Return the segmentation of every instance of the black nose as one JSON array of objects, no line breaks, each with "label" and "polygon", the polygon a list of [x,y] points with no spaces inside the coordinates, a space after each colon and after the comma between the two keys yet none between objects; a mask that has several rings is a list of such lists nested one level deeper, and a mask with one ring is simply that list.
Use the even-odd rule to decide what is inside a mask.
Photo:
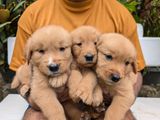
[{"label": "black nose", "polygon": [[92,62],[94,57],[92,54],[88,54],[84,56],[86,57],[85,58],[87,62]]},{"label": "black nose", "polygon": [[53,64],[49,65],[49,70],[53,72],[57,72],[59,69],[59,65],[57,64]]},{"label": "black nose", "polygon": [[120,75],[118,74],[112,74],[111,76],[111,80],[114,82],[118,82],[120,79]]}]

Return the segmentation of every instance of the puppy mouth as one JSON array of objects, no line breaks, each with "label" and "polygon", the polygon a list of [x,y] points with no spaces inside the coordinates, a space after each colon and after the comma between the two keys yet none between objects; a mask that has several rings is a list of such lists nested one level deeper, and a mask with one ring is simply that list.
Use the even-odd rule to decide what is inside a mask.
[{"label": "puppy mouth", "polygon": [[105,84],[112,86],[118,84],[119,82],[120,81],[116,82],[115,82],[110,78],[108,78],[104,80]]},{"label": "puppy mouth", "polygon": [[88,62],[85,64],[89,65],[93,65],[95,63],[93,62]]},{"label": "puppy mouth", "polygon": [[94,64],[96,62],[92,61],[86,61],[87,64]]},{"label": "puppy mouth", "polygon": [[109,85],[113,85],[116,84],[116,83],[109,79],[106,79],[105,82],[105,84]]},{"label": "puppy mouth", "polygon": [[89,67],[94,65],[96,63],[92,61],[89,61],[87,62],[83,65],[87,67],[88,66]]},{"label": "puppy mouth", "polygon": [[51,72],[49,73],[49,77],[55,77],[61,75],[61,73],[57,71],[58,72]]}]

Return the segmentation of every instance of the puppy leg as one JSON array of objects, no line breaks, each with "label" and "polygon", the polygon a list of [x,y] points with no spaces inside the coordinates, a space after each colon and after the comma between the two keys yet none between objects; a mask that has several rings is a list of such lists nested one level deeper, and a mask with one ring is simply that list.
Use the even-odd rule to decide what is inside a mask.
[{"label": "puppy leg", "polygon": [[34,67],[34,73],[32,77],[31,86],[31,97],[34,103],[40,108],[44,115],[48,120],[66,120],[65,114],[62,106],[58,100],[55,92],[54,89],[52,89],[48,83],[48,78],[46,76],[42,75],[38,69],[39,68]]},{"label": "puppy leg", "polygon": [[65,114],[62,106],[56,97],[56,95],[51,88],[47,88],[43,89],[30,89],[32,90],[31,92],[31,96],[36,104],[39,106],[43,113],[45,117],[49,120],[66,120]]},{"label": "puppy leg", "polygon": [[11,84],[11,88],[14,89],[19,87],[19,89],[20,95],[24,97],[27,92],[28,92],[30,88],[29,83],[29,79],[24,77],[24,76],[21,77],[16,74],[16,76],[14,78],[12,83]]},{"label": "puppy leg", "polygon": [[88,70],[88,72],[87,70],[83,76],[82,80],[80,82],[79,86],[76,91],[76,93],[75,93],[77,97],[78,97],[85,103],[89,105],[92,105],[93,101],[93,92],[97,84],[97,80],[96,76],[94,72]]},{"label": "puppy leg", "polygon": [[100,105],[102,103],[103,99],[103,93],[101,87],[97,84],[94,90],[93,97],[93,101],[92,105],[95,107]]},{"label": "puppy leg", "polygon": [[30,87],[30,86],[26,84],[24,85],[20,88],[20,95],[23,97],[25,97],[25,94],[29,91]]},{"label": "puppy leg", "polygon": [[11,82],[11,87],[12,89],[17,88],[19,87],[19,91],[22,96],[24,97],[24,96],[28,91],[30,88],[30,80],[29,75],[30,77],[30,71],[29,73],[30,69],[29,65],[25,64],[21,66],[20,66],[17,71],[12,83]]},{"label": "puppy leg", "polygon": [[17,75],[16,75],[13,80],[11,84],[11,89],[19,88],[17,87],[20,85],[20,81],[18,79]]},{"label": "puppy leg", "polygon": [[[114,96],[111,104],[107,110],[105,116],[105,120],[123,120],[127,112],[130,108],[134,102],[135,101],[135,97],[134,93],[133,86],[128,80],[126,83],[124,79],[124,85],[123,83],[119,86],[115,88],[116,92],[117,92],[115,96]],[[116,112],[116,116],[115,114]]]},{"label": "puppy leg", "polygon": [[82,78],[82,74],[77,70],[71,70],[71,72],[68,82],[69,94],[70,96],[73,100],[74,101],[76,102],[80,100],[79,99],[76,95],[75,93],[77,88],[79,87],[79,84]]}]

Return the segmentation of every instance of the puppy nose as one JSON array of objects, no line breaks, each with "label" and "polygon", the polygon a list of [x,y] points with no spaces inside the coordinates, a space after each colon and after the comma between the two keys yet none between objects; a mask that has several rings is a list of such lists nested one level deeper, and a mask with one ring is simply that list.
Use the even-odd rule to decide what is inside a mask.
[{"label": "puppy nose", "polygon": [[53,64],[49,65],[49,70],[53,72],[57,72],[59,69],[59,65],[57,64]]},{"label": "puppy nose", "polygon": [[88,54],[84,56],[86,57],[85,58],[87,62],[92,62],[94,57],[92,54]]},{"label": "puppy nose", "polygon": [[115,74],[111,74],[111,79],[113,82],[117,82],[121,79],[119,74],[117,73]]}]

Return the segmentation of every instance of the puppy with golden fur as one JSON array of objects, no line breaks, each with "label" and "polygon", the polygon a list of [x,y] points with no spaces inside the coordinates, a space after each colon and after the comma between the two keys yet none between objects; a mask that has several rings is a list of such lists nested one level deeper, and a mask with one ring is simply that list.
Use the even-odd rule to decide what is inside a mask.
[{"label": "puppy with golden fur", "polygon": [[30,81],[31,81],[30,85],[31,87],[30,96],[34,104],[36,104],[40,109],[48,120],[66,120],[66,118],[63,107],[62,106],[57,97],[57,91],[64,91],[66,88],[66,86],[68,79],[70,71],[70,65],[72,61],[71,46],[72,45],[71,38],[70,34],[63,28],[59,26],[46,26],[39,29],[35,32],[33,34],[29,39],[27,42],[26,49],[26,53],[27,63],[29,63],[31,67],[30,68]]},{"label": "puppy with golden fur", "polygon": [[124,120],[126,114],[135,100],[135,96],[133,86],[137,79],[136,60],[136,50],[130,40],[129,40],[125,37],[119,34],[113,33],[109,33],[107,34],[103,34],[100,38],[97,44],[98,54],[98,59],[96,67],[96,72],[99,79],[99,81],[103,88],[110,93],[113,97],[113,99],[111,104],[107,110],[105,114],[105,120]]},{"label": "puppy with golden fur", "polygon": [[97,61],[97,52],[96,45],[100,34],[94,27],[88,26],[81,26],[71,32],[72,41],[73,47],[72,45],[72,50],[74,61],[74,62],[72,65],[72,69],[68,84],[69,86],[69,94],[71,98],[75,101],[77,101],[81,99],[83,102],[89,105],[98,106],[103,100],[102,91],[100,87],[97,83],[97,78],[95,72],[93,71],[93,67],[94,67]]}]

